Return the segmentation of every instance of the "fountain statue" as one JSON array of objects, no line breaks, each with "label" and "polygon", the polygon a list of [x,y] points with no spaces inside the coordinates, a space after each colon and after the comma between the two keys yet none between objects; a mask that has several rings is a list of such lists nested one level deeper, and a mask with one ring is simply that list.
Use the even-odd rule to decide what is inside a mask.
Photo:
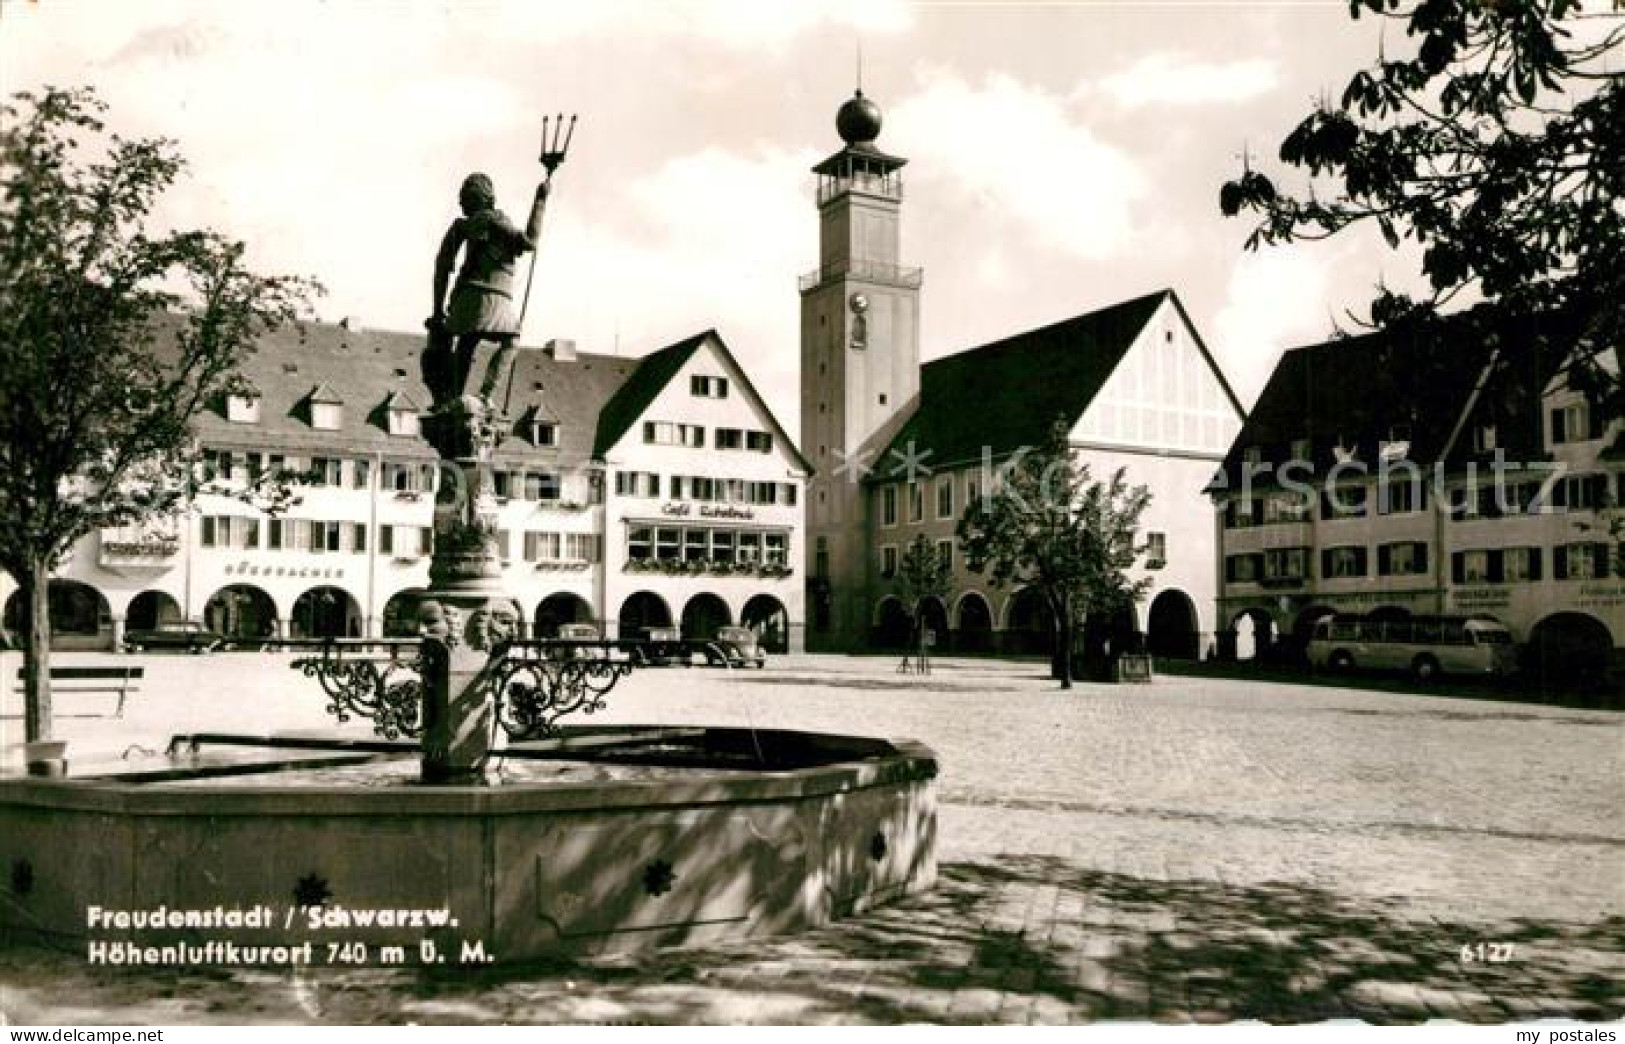
[{"label": "fountain statue", "polygon": [[104,767],[76,765],[66,779],[0,778],[0,926],[0,943],[24,940],[71,947],[102,963],[218,963],[222,954],[252,952],[261,963],[472,964],[730,938],[810,927],[929,887],[935,878],[935,755],[918,743],[768,729],[563,723],[604,708],[611,688],[652,659],[633,641],[523,640],[495,544],[497,503],[490,485],[490,458],[511,423],[492,402],[512,363],[530,287],[513,310],[516,262],[536,247],[543,213],[574,128],[561,118],[543,137],[544,176],[523,231],[498,211],[489,178],[470,174],[439,254],[422,371],[434,397],[423,431],[441,459],[429,589],[418,603],[416,638],[286,641],[300,652],[293,665],[320,684],[337,721],[367,717],[379,739],[198,733],[173,737],[166,754]]}]

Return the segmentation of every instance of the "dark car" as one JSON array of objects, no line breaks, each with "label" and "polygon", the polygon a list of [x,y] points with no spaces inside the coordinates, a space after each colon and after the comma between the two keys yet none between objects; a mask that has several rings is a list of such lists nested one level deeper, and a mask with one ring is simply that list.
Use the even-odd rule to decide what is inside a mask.
[{"label": "dark car", "polygon": [[150,629],[138,629],[127,631],[124,640],[124,647],[131,652],[146,650],[175,649],[198,653],[213,651],[228,647],[224,637],[199,623],[188,621],[163,622]]},{"label": "dark car", "polygon": [[741,626],[725,626],[718,630],[713,643],[718,647],[727,659],[728,666],[735,667],[754,666],[758,668],[765,668],[765,652],[759,642],[757,635],[750,628]]}]

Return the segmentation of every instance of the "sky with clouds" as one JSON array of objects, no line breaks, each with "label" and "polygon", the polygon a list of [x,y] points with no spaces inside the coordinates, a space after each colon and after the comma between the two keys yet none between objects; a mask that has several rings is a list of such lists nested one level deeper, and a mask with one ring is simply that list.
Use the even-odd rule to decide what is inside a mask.
[{"label": "sky with clouds", "polygon": [[1333,94],[1377,52],[1376,26],[1349,20],[1344,1],[1231,3],[961,3],[606,0],[595,2],[372,0],[0,0],[0,86],[7,95],[46,84],[98,86],[119,133],[176,138],[191,167],[157,215],[162,225],[214,227],[246,240],[261,271],[312,274],[329,287],[318,313],[387,329],[417,330],[429,309],[433,255],[468,170],[491,173],[503,208],[522,222],[534,180],[542,114],[578,111],[581,120],[547,215],[524,341],[573,337],[582,350],[639,355],[713,325],[740,357],[790,430],[797,429],[798,275],[817,263],[812,164],[838,148],[834,112],[852,92],[861,44],[863,88],[885,111],[879,146],[905,158],[904,262],[924,267],[922,356],[929,359],[1164,287],[1174,288],[1245,402],[1251,401],[1283,348],[1322,339],[1383,280],[1404,286],[1411,265],[1366,239],[1244,253],[1247,223],[1218,215],[1217,191],[1248,149],[1270,167],[1277,143],[1319,95]]}]

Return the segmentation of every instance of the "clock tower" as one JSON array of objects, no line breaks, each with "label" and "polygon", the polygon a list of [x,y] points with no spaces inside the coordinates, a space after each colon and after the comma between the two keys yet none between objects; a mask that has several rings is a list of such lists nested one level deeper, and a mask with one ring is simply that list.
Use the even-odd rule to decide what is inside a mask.
[{"label": "clock tower", "polygon": [[818,268],[801,278],[802,448],[816,467],[807,503],[808,649],[848,650],[867,641],[871,574],[868,500],[871,488],[862,481],[870,469],[884,471],[886,462],[874,459],[900,417],[916,403],[919,386],[918,344],[920,269],[900,265],[901,169],[907,160],[886,154],[874,145],[882,124],[880,108],[859,90],[839,108],[835,124],[845,146],[815,166],[820,227]]}]

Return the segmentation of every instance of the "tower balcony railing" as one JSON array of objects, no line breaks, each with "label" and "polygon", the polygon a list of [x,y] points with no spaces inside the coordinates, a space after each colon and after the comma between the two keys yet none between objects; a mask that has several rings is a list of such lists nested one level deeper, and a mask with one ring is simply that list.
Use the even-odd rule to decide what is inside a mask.
[{"label": "tower balcony railing", "polygon": [[800,292],[805,293],[828,282],[841,278],[854,278],[878,284],[910,289],[919,289],[923,278],[922,268],[873,261],[848,259],[823,265],[799,277],[798,283]]},{"label": "tower balcony railing", "polygon": [[817,203],[821,206],[844,194],[856,192],[901,202],[904,195],[903,180],[898,174],[880,174],[858,171],[834,176],[827,175],[820,177],[817,192]]}]

